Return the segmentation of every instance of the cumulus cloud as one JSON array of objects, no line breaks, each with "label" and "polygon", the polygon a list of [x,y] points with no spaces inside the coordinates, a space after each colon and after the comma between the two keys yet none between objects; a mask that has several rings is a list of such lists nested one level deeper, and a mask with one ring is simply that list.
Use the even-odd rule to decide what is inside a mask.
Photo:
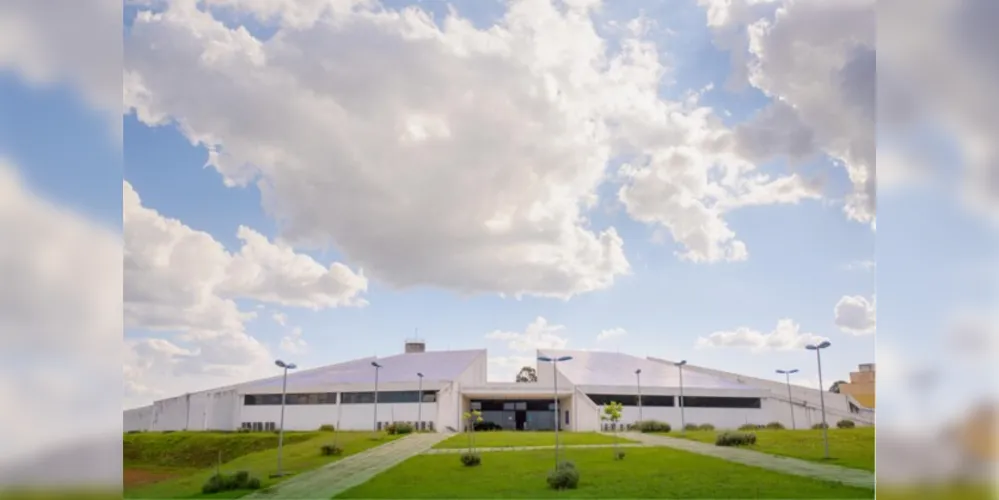
[{"label": "cumulus cloud", "polygon": [[707,10],[707,23],[720,47],[732,51],[735,76],[772,98],[772,103],[736,130],[737,152],[755,162],[781,157],[800,162],[819,153],[827,155],[843,167],[853,187],[845,199],[844,210],[849,219],[873,224],[876,216],[876,154],[874,121],[876,114],[876,31],[875,0],[818,1],[700,0]]},{"label": "cumulus cloud", "polygon": [[844,331],[856,335],[870,334],[876,331],[876,296],[869,300],[862,296],[843,296],[837,303],[834,309],[835,324]]},{"label": "cumulus cloud", "polygon": [[524,366],[536,367],[537,364],[535,356],[489,356],[487,367],[487,379],[492,382],[514,382],[518,373]]},{"label": "cumulus cloud", "polygon": [[604,330],[599,333],[597,337],[597,341],[604,341],[622,337],[628,332],[623,328],[618,327],[615,328]]},{"label": "cumulus cloud", "polygon": [[551,325],[544,317],[537,317],[533,322],[529,324],[523,332],[500,331],[496,330],[485,335],[485,339],[506,341],[509,349],[519,352],[527,352],[542,349],[564,349],[569,340],[562,333],[565,329],[564,325]]},{"label": "cumulus cloud", "polygon": [[299,354],[304,353],[308,346],[306,342],[302,337],[302,329],[296,326],[294,329],[282,338],[280,345],[281,350],[289,354]]},{"label": "cumulus cloud", "polygon": [[[288,245],[272,242],[252,229],[240,227],[237,234],[243,243],[238,253],[230,253],[208,233],[190,228],[178,220],[165,217],[153,209],[143,206],[140,197],[128,182],[123,182],[124,260],[124,319],[126,327],[175,334],[172,338],[152,337],[126,339],[126,404],[148,401],[152,393],[177,393],[223,385],[237,381],[271,365],[270,350],[245,330],[245,321],[256,316],[256,312],[239,310],[235,298],[250,299],[281,305],[314,308],[361,306],[366,303],[359,296],[367,287],[367,279],[337,262],[326,268],[307,255],[295,253]],[[292,336],[283,346],[302,347],[301,338]]]},{"label": "cumulus cloud", "polygon": [[781,319],[774,330],[766,333],[747,327],[742,327],[732,330],[714,332],[707,336],[699,337],[695,345],[698,348],[743,348],[748,349],[752,352],[759,352],[771,350],[786,350],[801,349],[810,344],[815,344],[827,339],[815,334],[800,331],[800,326],[791,319]]},{"label": "cumulus cloud", "polygon": [[[598,188],[608,181],[622,184],[618,197],[633,218],[669,231],[684,257],[695,261],[740,260],[748,253],[723,219],[726,212],[745,205],[789,203],[818,196],[816,187],[798,177],[768,177],[736,154],[734,136],[709,108],[698,105],[696,97],[676,103],[658,95],[665,70],[658,49],[634,31],[614,45],[599,36],[590,17],[592,6],[559,7],[544,1],[513,1],[498,24],[480,29],[454,12],[438,23],[417,7],[399,11],[365,2],[262,2],[239,0],[212,2],[277,25],[277,34],[263,41],[242,28],[230,28],[191,0],[175,0],[162,13],[140,13],[125,40],[124,99],[128,110],[149,126],[175,123],[190,140],[209,149],[209,162],[231,186],[254,184],[261,190],[265,210],[281,223],[283,238],[295,246],[335,247],[378,280],[399,287],[431,285],[460,291],[562,297],[606,288],[631,270],[614,227],[596,227],[587,215],[598,205]],[[625,154],[634,161],[615,178],[606,172],[612,159]]]},{"label": "cumulus cloud", "polygon": [[0,69],[10,70],[27,83],[38,86],[48,86],[67,82],[71,90],[78,91],[91,107],[106,113],[109,122],[120,137],[122,101],[121,73],[122,57],[121,30],[122,2],[118,0],[93,0],[85,2],[63,2],[55,0],[4,0],[0,6]]},{"label": "cumulus cloud", "polygon": [[0,159],[0,254],[0,332],[0,396],[4,401],[17,402],[18,411],[0,411],[0,427],[19,430],[7,437],[0,453],[0,462],[6,462],[31,451],[64,443],[67,439],[115,430],[107,422],[118,422],[119,395],[106,390],[119,384],[121,374],[115,364],[121,348],[122,316],[122,241],[116,230],[83,217],[34,193],[11,162]]}]

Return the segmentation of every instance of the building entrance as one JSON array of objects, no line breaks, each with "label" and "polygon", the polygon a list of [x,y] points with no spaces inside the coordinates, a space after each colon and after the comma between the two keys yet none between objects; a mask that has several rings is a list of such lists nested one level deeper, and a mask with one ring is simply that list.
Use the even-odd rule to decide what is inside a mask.
[{"label": "building entrance", "polygon": [[483,421],[479,427],[483,429],[490,429],[541,431],[554,430],[555,426],[554,403],[549,400],[471,400],[471,409],[480,411]]}]

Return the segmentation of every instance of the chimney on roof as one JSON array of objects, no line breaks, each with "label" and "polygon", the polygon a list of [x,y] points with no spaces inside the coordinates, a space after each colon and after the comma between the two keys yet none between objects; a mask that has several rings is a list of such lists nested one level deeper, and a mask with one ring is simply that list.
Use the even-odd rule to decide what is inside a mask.
[{"label": "chimney on roof", "polygon": [[424,341],[420,339],[413,338],[406,340],[405,345],[405,353],[423,353],[426,349],[426,345]]}]

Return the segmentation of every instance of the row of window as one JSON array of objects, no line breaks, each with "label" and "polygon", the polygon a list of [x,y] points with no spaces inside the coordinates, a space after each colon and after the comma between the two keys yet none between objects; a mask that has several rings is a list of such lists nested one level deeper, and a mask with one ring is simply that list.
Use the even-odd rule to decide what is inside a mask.
[{"label": "row of window", "polygon": [[508,401],[500,400],[473,400],[470,404],[472,410],[489,411],[554,411],[554,402],[549,400]]},{"label": "row of window", "polygon": [[[738,397],[719,397],[686,396],[682,398],[682,405],[686,408],[727,408],[750,409],[760,409],[762,405],[760,398]],[[638,395],[586,394],[597,406],[603,406],[616,401],[624,406],[638,406],[639,399]],[[642,407],[667,407],[678,406],[677,397],[657,395],[642,395],[640,399]]]},{"label": "row of window", "polygon": [[[337,404],[338,393],[330,392],[326,393],[291,393],[285,395],[285,405],[332,405]],[[377,397],[378,403],[416,403],[421,399],[419,391],[379,391]],[[269,405],[281,405],[282,394],[246,394],[244,398],[244,405],[248,406]],[[375,392],[344,392],[339,394],[341,404],[370,404],[375,402]],[[422,401],[426,403],[436,402],[436,391],[423,391]]]},{"label": "row of window", "polygon": [[243,429],[247,429],[254,432],[276,431],[276,426],[275,422],[242,422],[241,426]]}]

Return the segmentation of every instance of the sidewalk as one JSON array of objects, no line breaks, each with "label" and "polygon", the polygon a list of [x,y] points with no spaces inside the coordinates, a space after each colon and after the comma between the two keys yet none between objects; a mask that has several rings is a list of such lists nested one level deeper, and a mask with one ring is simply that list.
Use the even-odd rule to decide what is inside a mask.
[{"label": "sidewalk", "polygon": [[298,500],[315,499],[327,500],[348,489],[363,483],[379,473],[388,469],[407,459],[424,452],[439,442],[451,437],[451,433],[422,433],[411,435],[342,459],[321,468],[302,473],[270,488],[256,492],[243,498],[258,499],[294,499]]},{"label": "sidewalk", "polygon": [[649,434],[629,432],[622,436],[652,446],[662,446],[723,459],[745,465],[767,469],[783,473],[842,483],[846,485],[874,489],[875,485],[875,473],[867,471],[807,461],[794,458],[778,456],[740,448],[719,446],[685,439]]}]

